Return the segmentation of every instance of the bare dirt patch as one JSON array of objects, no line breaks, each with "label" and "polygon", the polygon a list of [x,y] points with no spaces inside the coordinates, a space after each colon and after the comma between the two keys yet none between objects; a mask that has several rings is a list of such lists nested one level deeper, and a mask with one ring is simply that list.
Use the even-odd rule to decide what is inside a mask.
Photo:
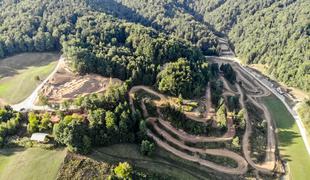
[{"label": "bare dirt patch", "polygon": [[107,89],[110,84],[122,83],[122,81],[118,79],[114,78],[109,78],[94,74],[88,74],[83,76],[76,74],[69,70],[65,63],[62,63],[59,69],[54,76],[50,79],[48,81],[44,86],[40,92],[44,96],[48,98],[50,102],[55,103],[59,103],[64,100],[73,99],[79,96],[83,96],[94,93],[98,93],[103,92]]}]

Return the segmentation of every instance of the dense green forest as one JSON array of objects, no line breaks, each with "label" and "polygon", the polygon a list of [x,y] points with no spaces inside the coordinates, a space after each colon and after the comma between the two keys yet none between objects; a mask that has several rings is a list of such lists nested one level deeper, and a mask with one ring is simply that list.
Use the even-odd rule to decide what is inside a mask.
[{"label": "dense green forest", "polygon": [[306,0],[260,0],[256,1],[252,0],[248,1],[238,0],[211,0],[207,1],[199,0],[187,0],[189,6],[196,10],[196,12],[203,16],[205,21],[210,23],[219,31],[224,31],[228,36],[235,49],[236,54],[246,63],[254,63],[265,64],[270,75],[275,78],[291,86],[298,87],[306,91],[310,92],[310,1]]},{"label": "dense green forest", "polygon": [[146,26],[151,26],[153,28],[171,35],[176,36],[189,41],[196,45],[203,51],[205,55],[216,55],[218,52],[217,42],[217,38],[214,33],[211,26],[207,22],[203,22],[202,16],[197,16],[194,10],[189,7],[185,2],[174,0],[154,0],[150,1],[146,0],[88,0],[89,4],[94,8],[98,10],[102,11],[122,19],[125,19],[131,22],[137,22],[142,24]]},{"label": "dense green forest", "polygon": [[[258,63],[266,65],[267,70],[271,77],[275,78],[291,86],[298,87],[306,91],[310,91],[310,19],[310,2],[306,0],[261,0],[257,1],[227,0],[169,0],[165,1],[159,0],[146,1],[136,0],[98,0],[92,2],[98,9],[127,20],[141,23],[186,39],[195,44],[208,54],[216,53],[217,46],[214,38],[214,34],[219,35],[218,31],[227,34],[236,53],[245,63],[252,64]],[[204,50],[205,47],[214,47],[215,51],[208,49]],[[135,16],[131,16],[134,12]]]},{"label": "dense green forest", "polygon": [[[165,80],[165,75],[174,78],[175,84],[181,90],[165,89],[165,93],[187,97],[195,95],[190,88],[194,88],[198,95],[202,91],[208,79],[208,64],[204,62],[203,53],[216,53],[217,42],[214,35],[205,28],[204,35],[199,38],[209,37],[199,49],[196,45],[199,40],[184,38],[182,34],[177,34],[142,23],[135,23],[128,20],[115,17],[95,9],[89,1],[77,0],[61,1],[51,0],[36,1],[26,0],[22,1],[1,1],[0,30],[0,58],[23,52],[62,51],[75,71],[81,74],[90,73],[96,73],[106,76],[118,77],[126,82],[120,87],[111,87],[102,95],[95,95],[79,98],[74,102],[87,117],[77,114],[71,114],[67,112],[59,112],[60,122],[53,126],[45,120],[52,118],[47,114],[40,115],[30,112],[28,117],[27,133],[52,131],[57,143],[66,145],[71,151],[84,154],[89,152],[93,146],[100,146],[123,142],[146,142],[145,126],[139,113],[133,113],[129,107],[127,92],[129,87],[135,84],[155,85],[158,81],[158,88],[166,87],[169,82]],[[1,142],[7,143],[6,135],[10,135],[10,129],[14,130],[19,123],[19,117],[5,120],[9,129],[3,129]],[[144,143],[143,149],[148,149],[149,144]],[[178,74],[173,71],[174,67],[178,69]],[[12,110],[8,109],[4,114],[8,114]],[[185,73],[180,79],[177,75]],[[183,68],[188,69],[188,72],[183,72]]]},{"label": "dense green forest", "polygon": [[164,93],[168,93],[174,96],[183,95],[183,97],[191,97],[196,96],[202,94],[205,87],[204,84],[207,84],[208,78],[208,64],[206,63],[200,64],[202,63],[189,63],[185,58],[181,58],[176,62],[166,64],[164,68],[158,75],[157,80],[158,90]]},{"label": "dense green forest", "polygon": [[[155,83],[157,74],[160,70],[160,66],[168,62],[176,61],[179,58],[185,58],[189,61],[193,62],[200,61],[203,57],[201,51],[188,41],[176,36],[168,36],[164,33],[155,29],[116,18],[102,12],[95,10],[90,6],[88,1],[29,1],[25,1],[9,3],[5,1],[1,8],[0,45],[0,57],[4,57],[10,55],[21,52],[34,51],[41,51],[62,50],[76,71],[82,74],[91,72],[100,74],[106,76],[111,76],[119,78],[123,80],[130,79],[136,84],[146,84],[150,85]],[[214,49],[213,45],[210,50]]]},{"label": "dense green forest", "polygon": [[310,2],[306,0],[276,0],[245,1],[239,0],[235,1],[229,0],[154,0],[150,1],[142,0],[79,0],[59,1],[3,0],[0,7],[0,58],[20,52],[37,51],[63,50],[65,54],[74,59],[74,67],[82,73],[95,72],[104,75],[112,75],[121,79],[127,79],[131,77],[137,83],[153,84],[155,81],[159,66],[167,62],[174,61],[181,57],[195,59],[199,53],[197,46],[204,55],[218,55],[218,38],[223,32],[227,34],[238,56],[246,63],[254,63],[265,64],[270,75],[275,78],[289,85],[310,91],[310,14]]}]

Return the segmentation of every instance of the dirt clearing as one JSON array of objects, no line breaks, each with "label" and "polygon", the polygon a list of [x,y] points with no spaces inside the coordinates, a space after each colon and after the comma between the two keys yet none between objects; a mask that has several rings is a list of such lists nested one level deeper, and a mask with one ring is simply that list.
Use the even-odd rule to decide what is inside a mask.
[{"label": "dirt clearing", "polygon": [[94,93],[98,93],[103,92],[106,90],[110,83],[113,84],[122,83],[122,81],[118,79],[114,78],[109,78],[98,75],[92,74],[88,74],[83,76],[76,74],[69,70],[69,68],[64,64],[66,63],[62,63],[59,69],[53,77],[45,84],[40,92],[44,96],[46,96],[49,100],[49,102],[55,103],[59,103],[65,100],[73,99],[79,96],[83,96]]}]

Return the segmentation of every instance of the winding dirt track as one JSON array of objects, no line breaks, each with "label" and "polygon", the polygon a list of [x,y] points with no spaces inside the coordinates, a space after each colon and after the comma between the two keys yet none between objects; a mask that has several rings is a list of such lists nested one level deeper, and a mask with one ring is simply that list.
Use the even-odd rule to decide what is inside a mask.
[{"label": "winding dirt track", "polygon": [[[168,142],[165,142],[159,138],[153,133],[149,129],[147,132],[148,136],[149,136],[161,147],[179,157],[199,164],[220,172],[237,175],[247,173],[247,163],[245,159],[239,155],[231,151],[224,149],[205,149],[195,148],[185,145],[184,142],[190,142],[194,143],[201,142],[217,142],[231,140],[234,134],[230,135],[230,137],[214,137],[195,136],[185,133],[184,131],[178,130],[165,121],[160,117],[148,117],[148,113],[145,106],[144,102],[142,100],[141,105],[143,111],[143,115],[147,117],[147,121],[151,124],[155,131],[164,138]],[[232,159],[238,164],[237,167],[228,167],[216,164],[210,161],[201,158],[196,154],[208,154],[210,155],[224,157]],[[149,88],[145,86],[136,86],[131,89],[129,93],[130,99],[130,103],[132,111],[135,112],[135,109],[133,101],[133,94],[139,90],[143,90],[154,95],[158,97],[165,101],[166,97]],[[180,140],[176,139],[167,132],[159,127],[157,123],[159,123],[172,133],[176,135]],[[195,155],[190,155],[179,150],[171,146],[169,143],[171,143],[180,148],[189,152],[193,153]],[[163,116],[159,110],[157,109],[158,114],[159,112],[159,116]]]},{"label": "winding dirt track", "polygon": [[[227,130],[228,128],[227,133],[226,133],[221,137],[216,137],[196,136],[190,135],[185,132],[181,130],[179,130],[172,126],[169,122],[162,120],[163,116],[159,109],[160,108],[157,108],[157,112],[160,116],[161,120],[159,120],[160,124],[162,124],[165,128],[169,130],[175,134],[181,136],[179,137],[184,137],[184,142],[185,141],[187,141],[185,139],[192,139],[187,142],[193,141],[200,142],[211,142],[226,141],[230,140],[234,137],[235,133],[230,133],[235,130],[234,129],[233,124],[230,119],[227,119],[227,125],[228,123]],[[135,108],[133,104],[133,94],[140,90],[143,90],[149,93],[158,97],[163,101],[167,100],[167,97],[161,94],[146,86],[133,86],[129,92],[129,100],[131,105],[131,109],[134,113],[135,112]],[[186,115],[186,113],[185,112],[186,117],[192,120],[200,122],[203,122],[207,121],[206,118],[201,118],[195,117],[197,118],[192,119],[193,116]],[[141,105],[141,106],[143,110],[142,114],[143,113],[144,117],[148,117],[148,114],[145,105],[142,100]]]},{"label": "winding dirt track", "polygon": [[[158,103],[156,104],[160,106],[163,102],[169,102],[168,99],[168,97],[155,91],[150,88],[146,86],[142,86],[142,85],[140,86],[135,86],[130,90],[129,94],[132,94],[140,90],[143,90],[160,98],[160,101],[153,101]],[[186,116],[188,118],[195,121],[204,123],[208,121],[207,117],[200,118],[200,117],[195,116],[188,112],[184,112],[184,113]],[[130,98],[130,103],[134,103],[132,101],[132,98]],[[132,107],[133,112],[134,111],[134,107]],[[210,114],[209,116],[211,116]]]},{"label": "winding dirt track", "polygon": [[[275,153],[276,147],[275,133],[274,131],[272,119],[270,114],[267,108],[263,104],[259,102],[258,98],[269,96],[270,92],[262,85],[253,78],[251,82],[246,78],[244,76],[245,72],[241,72],[243,71],[237,64],[233,62],[215,58],[217,63],[229,63],[234,69],[237,74],[237,81],[244,83],[245,82],[252,88],[258,90],[255,92],[243,86],[241,87],[237,82],[236,85],[238,92],[234,92],[230,87],[225,79],[221,77],[224,87],[229,91],[226,93],[235,93],[240,95],[239,102],[244,109],[246,109],[245,101],[248,101],[258,108],[263,111],[264,117],[267,122],[267,142],[266,155],[265,162],[261,164],[257,164],[252,160],[251,155],[250,149],[251,145],[249,141],[252,131],[252,126],[247,111],[245,111],[246,126],[246,130],[243,137],[242,144],[244,156],[247,161],[252,167],[261,172],[268,174],[272,174],[274,169],[276,166],[276,157]],[[248,93],[245,96],[244,90]]]},{"label": "winding dirt track", "polygon": [[[237,83],[235,86],[237,91],[231,88],[232,85],[224,78],[220,77],[224,85],[225,91],[222,95],[225,97],[239,95],[239,102],[242,108],[246,109],[245,102],[249,101],[252,104],[263,111],[263,115],[267,122],[267,145],[265,162],[261,164],[256,164],[251,157],[251,150],[250,138],[252,131],[252,126],[247,111],[245,111],[246,129],[242,139],[242,147],[244,158],[237,154],[228,150],[212,149],[201,149],[190,147],[184,144],[184,142],[198,143],[201,142],[221,142],[231,140],[235,134],[232,121],[228,125],[228,131],[224,136],[220,137],[194,136],[175,128],[168,122],[162,119],[161,113],[157,107],[157,112],[161,117],[149,117],[145,105],[142,100],[141,105],[143,112],[143,116],[148,117],[147,120],[152,125],[156,132],[162,136],[168,143],[163,141],[149,130],[148,135],[154,139],[159,146],[182,158],[190,161],[195,162],[215,170],[229,174],[244,174],[247,170],[247,162],[256,170],[267,174],[272,174],[276,165],[277,160],[275,155],[276,145],[275,134],[271,117],[267,108],[261,103],[260,103],[258,98],[264,97],[270,95],[270,92],[258,82],[253,79],[252,81],[245,77],[245,73],[234,63],[230,61],[216,60],[216,62],[231,63],[237,74],[237,81],[242,82],[243,86]],[[193,153],[208,154],[230,158],[236,161],[238,165],[237,168],[225,167],[189,154],[183,152],[171,146],[169,143],[171,143],[182,149]],[[145,86],[135,86],[130,91],[130,102],[132,110],[135,111],[135,108],[133,104],[133,94],[139,90],[143,90],[158,97],[162,100],[166,100],[167,97]],[[199,118],[185,113],[186,117],[190,119],[201,122],[206,122],[208,115],[211,101],[207,101],[207,109],[203,118]],[[207,100],[210,100],[210,89],[207,89],[206,94]],[[158,126],[159,124],[166,129],[169,133],[162,129]],[[173,138],[170,133],[172,133],[179,138],[177,139]]]},{"label": "winding dirt track", "polygon": [[[250,144],[249,140],[252,130],[251,123],[248,115],[246,111],[246,131],[243,138],[243,150],[245,157],[250,165],[256,169],[263,172],[267,173],[271,173],[275,167],[276,163],[276,158],[275,154],[276,144],[274,130],[272,123],[271,115],[266,107],[262,104],[257,102],[256,98],[270,95],[270,92],[258,83],[254,81],[250,84],[253,88],[255,83],[255,89],[259,89],[258,93],[253,95],[248,95],[247,97],[250,102],[258,108],[262,110],[264,114],[264,116],[267,121],[267,139],[266,158],[264,164],[255,164],[251,158],[249,148],[250,150]],[[224,87],[227,91],[222,94],[225,95],[240,95],[241,97],[239,100],[239,102],[243,108],[246,107],[244,102],[245,96],[243,91],[240,86],[241,85],[236,84],[238,92],[233,91],[225,78],[221,77]],[[243,77],[238,68],[237,73],[237,81],[246,81],[249,83],[246,78]]]}]

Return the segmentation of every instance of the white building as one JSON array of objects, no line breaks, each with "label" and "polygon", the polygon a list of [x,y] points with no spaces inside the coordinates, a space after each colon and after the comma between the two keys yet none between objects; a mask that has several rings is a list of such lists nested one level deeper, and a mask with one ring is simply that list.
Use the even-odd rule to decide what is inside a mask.
[{"label": "white building", "polygon": [[33,133],[30,139],[34,141],[41,142],[46,142],[47,140],[47,138],[48,134],[46,133]]}]

